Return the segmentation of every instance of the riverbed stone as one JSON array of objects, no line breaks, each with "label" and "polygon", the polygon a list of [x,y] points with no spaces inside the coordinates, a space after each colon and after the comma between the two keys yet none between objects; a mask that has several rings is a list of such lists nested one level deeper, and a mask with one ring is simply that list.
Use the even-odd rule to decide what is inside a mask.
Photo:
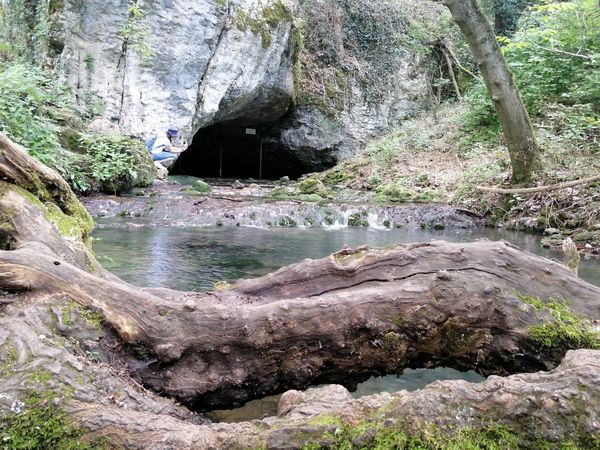
[{"label": "riverbed stone", "polygon": [[572,238],[573,242],[578,243],[583,243],[585,242],[596,245],[600,245],[600,231],[584,231],[573,234]]},{"label": "riverbed stone", "polygon": [[328,197],[328,191],[320,180],[316,178],[308,178],[301,181],[298,186],[300,193],[305,194],[316,194],[322,197]]},{"label": "riverbed stone", "polygon": [[304,399],[304,395],[301,391],[295,390],[291,390],[285,392],[281,397],[278,404],[277,415],[279,417],[283,417],[294,409],[298,404],[302,403]]},{"label": "riverbed stone", "polygon": [[288,412],[284,414],[287,418],[293,419],[314,416],[332,411],[352,400],[350,392],[344,386],[332,384],[317,388],[311,388],[307,390],[299,395],[293,393],[288,395],[284,401],[278,408],[282,410],[286,409],[291,401],[295,402],[295,407],[291,407]]},{"label": "riverbed stone", "polygon": [[561,246],[563,241],[563,237],[562,234],[555,234],[550,236],[546,236],[541,239],[541,244],[544,248],[548,248]]},{"label": "riverbed stone", "polygon": [[559,229],[553,228],[547,228],[544,230],[544,234],[549,236],[554,235],[561,234],[561,232]]},{"label": "riverbed stone", "polygon": [[168,176],[168,169],[162,165],[159,161],[154,161],[154,165],[156,169],[157,175],[157,179],[162,180],[166,180]]}]

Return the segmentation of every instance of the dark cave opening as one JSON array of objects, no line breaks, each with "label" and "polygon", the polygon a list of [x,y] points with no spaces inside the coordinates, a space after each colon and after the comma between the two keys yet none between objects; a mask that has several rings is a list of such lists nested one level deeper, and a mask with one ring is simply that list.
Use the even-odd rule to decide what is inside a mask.
[{"label": "dark cave opening", "polygon": [[287,175],[290,179],[297,179],[304,174],[315,170],[301,161],[293,154],[285,149],[273,135],[265,132],[266,128],[247,126],[240,123],[230,122],[213,125],[199,130],[195,135],[189,147],[179,158],[171,170],[171,174],[210,178],[223,178],[276,180]]}]

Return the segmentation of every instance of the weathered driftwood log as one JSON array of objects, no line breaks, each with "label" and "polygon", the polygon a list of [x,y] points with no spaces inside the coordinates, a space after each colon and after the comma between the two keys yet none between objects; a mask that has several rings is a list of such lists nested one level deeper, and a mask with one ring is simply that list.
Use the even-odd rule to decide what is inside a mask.
[{"label": "weathered driftwood log", "polygon": [[[342,251],[321,260],[307,260],[259,279],[242,281],[222,292],[189,293],[160,289],[139,289],[101,270],[84,244],[88,231],[86,217],[72,200],[72,193],[51,173],[45,174],[24,152],[5,138],[0,138],[0,207],[0,359],[0,407],[19,409],[18,399],[41,384],[62,400],[65,409],[81,424],[117,446],[155,448],[245,448],[270,442],[271,448],[284,448],[285,431],[264,429],[265,424],[219,425],[196,425],[200,418],[186,409],[146,391],[140,384],[198,410],[238,404],[260,396],[319,383],[341,383],[351,388],[369,376],[400,372],[407,367],[447,366],[490,374],[504,374],[553,368],[568,348],[598,346],[592,321],[599,317],[600,289],[578,279],[561,264],[531,255],[503,242],[482,241],[470,244],[426,243],[399,246],[382,250],[366,248]],[[474,392],[488,392],[476,386],[447,402],[475,413],[424,419],[422,423],[462,425],[487,413],[500,421],[500,411],[479,412]],[[598,423],[590,414],[559,398],[560,409],[568,405],[577,419],[594,422],[579,430],[597,431]],[[573,431],[568,423],[558,428],[546,426],[542,435],[559,441]],[[531,393],[533,399],[550,388],[543,386],[544,375],[532,376],[531,381],[542,384]],[[584,375],[572,375],[582,389],[587,389]],[[400,424],[406,423],[399,409],[391,408]],[[49,180],[52,190],[29,179]],[[597,403],[598,390],[588,394]],[[440,401],[433,393],[430,402]]]}]

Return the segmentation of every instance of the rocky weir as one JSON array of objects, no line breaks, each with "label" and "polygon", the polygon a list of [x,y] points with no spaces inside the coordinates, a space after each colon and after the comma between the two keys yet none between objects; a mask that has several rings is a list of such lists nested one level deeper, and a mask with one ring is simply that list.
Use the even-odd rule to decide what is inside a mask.
[{"label": "rocky weir", "polygon": [[443,204],[378,204],[361,202],[330,200],[325,198],[306,200],[301,196],[278,200],[271,195],[275,186],[271,184],[266,185],[219,182],[210,193],[203,194],[190,188],[190,184],[168,182],[158,182],[152,187],[132,196],[105,196],[85,197],[80,200],[93,217],[115,217],[131,218],[136,225],[159,226],[242,226],[269,227],[322,227],[328,229],[347,227],[371,227],[380,229],[403,228],[443,229],[448,227],[467,228],[484,225],[483,219],[467,210]]},{"label": "rocky weir", "polygon": [[[448,243],[439,241],[401,245],[385,249],[344,249],[323,259],[303,261],[256,279],[244,280],[222,290],[192,292],[134,287],[104,270],[95,260],[86,244],[91,222],[64,181],[0,135],[0,405],[2,442],[9,445],[32,434],[49,448],[65,442],[122,448],[207,448],[230,449],[350,448],[428,445],[432,449],[462,443],[506,442],[533,448],[572,445],[590,449],[599,443],[600,361],[598,334],[600,288],[580,280],[562,264],[529,254],[505,242]],[[384,394],[352,400],[342,385],[300,392],[312,384],[337,383],[349,386],[374,374],[397,373],[408,367],[434,367],[442,364],[493,376],[483,383],[439,382],[413,393]],[[276,392],[284,392],[277,416],[235,424],[212,423],[201,415],[202,410],[233,405]]]}]

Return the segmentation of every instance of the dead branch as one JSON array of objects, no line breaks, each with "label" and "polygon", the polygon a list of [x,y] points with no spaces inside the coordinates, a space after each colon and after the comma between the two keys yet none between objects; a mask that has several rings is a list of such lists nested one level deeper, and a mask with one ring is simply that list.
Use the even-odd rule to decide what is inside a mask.
[{"label": "dead branch", "polygon": [[532,193],[553,191],[591,183],[600,180],[600,175],[597,175],[579,180],[570,181],[548,186],[525,188],[501,188],[478,186],[476,189],[483,192],[489,192],[503,194],[528,194]]}]

